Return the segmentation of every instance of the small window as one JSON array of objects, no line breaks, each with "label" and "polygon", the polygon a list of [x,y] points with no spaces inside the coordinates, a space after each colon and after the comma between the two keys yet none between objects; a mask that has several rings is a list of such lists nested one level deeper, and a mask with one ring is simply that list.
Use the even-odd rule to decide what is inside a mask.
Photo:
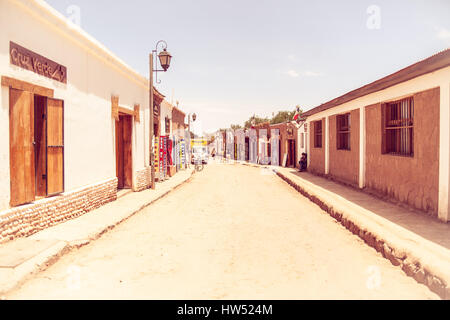
[{"label": "small window", "polygon": [[350,113],[346,113],[348,114],[338,115],[336,119],[337,135],[337,149],[340,150],[350,150],[350,117]]},{"label": "small window", "polygon": [[414,102],[413,97],[394,102],[385,104],[384,109],[384,120],[383,124],[384,130],[384,153],[389,154],[412,157],[414,154]]},{"label": "small window", "polygon": [[322,148],[322,122],[321,120],[319,121],[314,122],[314,147],[317,148]]}]

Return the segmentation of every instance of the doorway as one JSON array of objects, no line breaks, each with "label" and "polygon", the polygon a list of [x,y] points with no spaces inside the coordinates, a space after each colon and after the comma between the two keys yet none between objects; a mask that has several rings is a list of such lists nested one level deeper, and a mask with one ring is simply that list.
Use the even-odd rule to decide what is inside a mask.
[{"label": "doorway", "polygon": [[288,146],[288,152],[287,163],[287,167],[296,167],[296,153],[295,140],[289,139],[291,140],[287,140]]},{"label": "doorway", "polygon": [[132,116],[130,115],[119,114],[119,119],[116,123],[116,175],[118,179],[118,189],[132,189],[132,148],[131,150],[132,142]]},{"label": "doorway", "polygon": [[14,207],[32,202],[39,198],[56,195],[64,191],[64,101],[42,96],[18,89],[10,88],[9,93],[10,108],[9,113],[10,139],[10,206]]},{"label": "doorway", "polygon": [[245,161],[249,161],[249,137],[245,137]]}]

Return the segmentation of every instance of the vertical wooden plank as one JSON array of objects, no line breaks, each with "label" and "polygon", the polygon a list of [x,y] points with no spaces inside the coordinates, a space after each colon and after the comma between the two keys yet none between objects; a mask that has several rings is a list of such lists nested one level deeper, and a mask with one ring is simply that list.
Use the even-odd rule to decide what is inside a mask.
[{"label": "vertical wooden plank", "polygon": [[123,159],[124,181],[124,188],[132,188],[132,116],[126,115],[124,116],[123,133]]},{"label": "vertical wooden plank", "polygon": [[10,181],[11,193],[10,206],[16,206],[31,202],[35,200],[35,172],[34,137],[34,97],[32,93],[10,88],[10,110],[9,115],[10,119]]},{"label": "vertical wooden plank", "polygon": [[51,98],[47,98],[46,116],[47,138],[47,194],[52,195],[64,192],[64,137],[63,133],[64,119],[64,110],[63,101]]},{"label": "vertical wooden plank", "polygon": [[116,121],[119,121],[119,97],[117,96],[111,96],[111,104],[112,110],[111,108],[112,116]]},{"label": "vertical wooden plank", "polygon": [[134,107],[134,118],[136,122],[140,122],[140,106],[139,104],[135,104]]},{"label": "vertical wooden plank", "polygon": [[116,170],[118,181],[118,188],[120,189],[124,188],[123,164],[123,116],[119,116],[119,121],[116,121]]}]

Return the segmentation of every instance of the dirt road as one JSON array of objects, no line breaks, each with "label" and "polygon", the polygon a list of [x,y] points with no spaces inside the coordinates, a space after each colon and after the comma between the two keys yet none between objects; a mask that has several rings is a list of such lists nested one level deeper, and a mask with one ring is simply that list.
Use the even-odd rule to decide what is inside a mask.
[{"label": "dirt road", "polygon": [[67,255],[47,270],[36,276],[6,298],[13,299],[307,299],[438,299],[436,295],[410,278],[371,248],[274,175],[260,169],[239,165],[211,165],[196,175],[191,182],[178,189],[89,245]]}]

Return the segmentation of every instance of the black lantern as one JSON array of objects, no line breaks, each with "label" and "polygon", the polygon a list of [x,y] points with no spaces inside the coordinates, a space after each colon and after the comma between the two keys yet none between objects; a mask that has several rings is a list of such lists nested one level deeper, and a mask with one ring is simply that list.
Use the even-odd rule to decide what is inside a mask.
[{"label": "black lantern", "polygon": [[172,57],[168,51],[164,47],[163,51],[160,52],[159,57],[160,63],[165,72],[166,71],[170,66],[171,59]]},{"label": "black lantern", "polygon": [[193,122],[195,122],[197,117],[198,116],[194,113],[192,116]]}]

